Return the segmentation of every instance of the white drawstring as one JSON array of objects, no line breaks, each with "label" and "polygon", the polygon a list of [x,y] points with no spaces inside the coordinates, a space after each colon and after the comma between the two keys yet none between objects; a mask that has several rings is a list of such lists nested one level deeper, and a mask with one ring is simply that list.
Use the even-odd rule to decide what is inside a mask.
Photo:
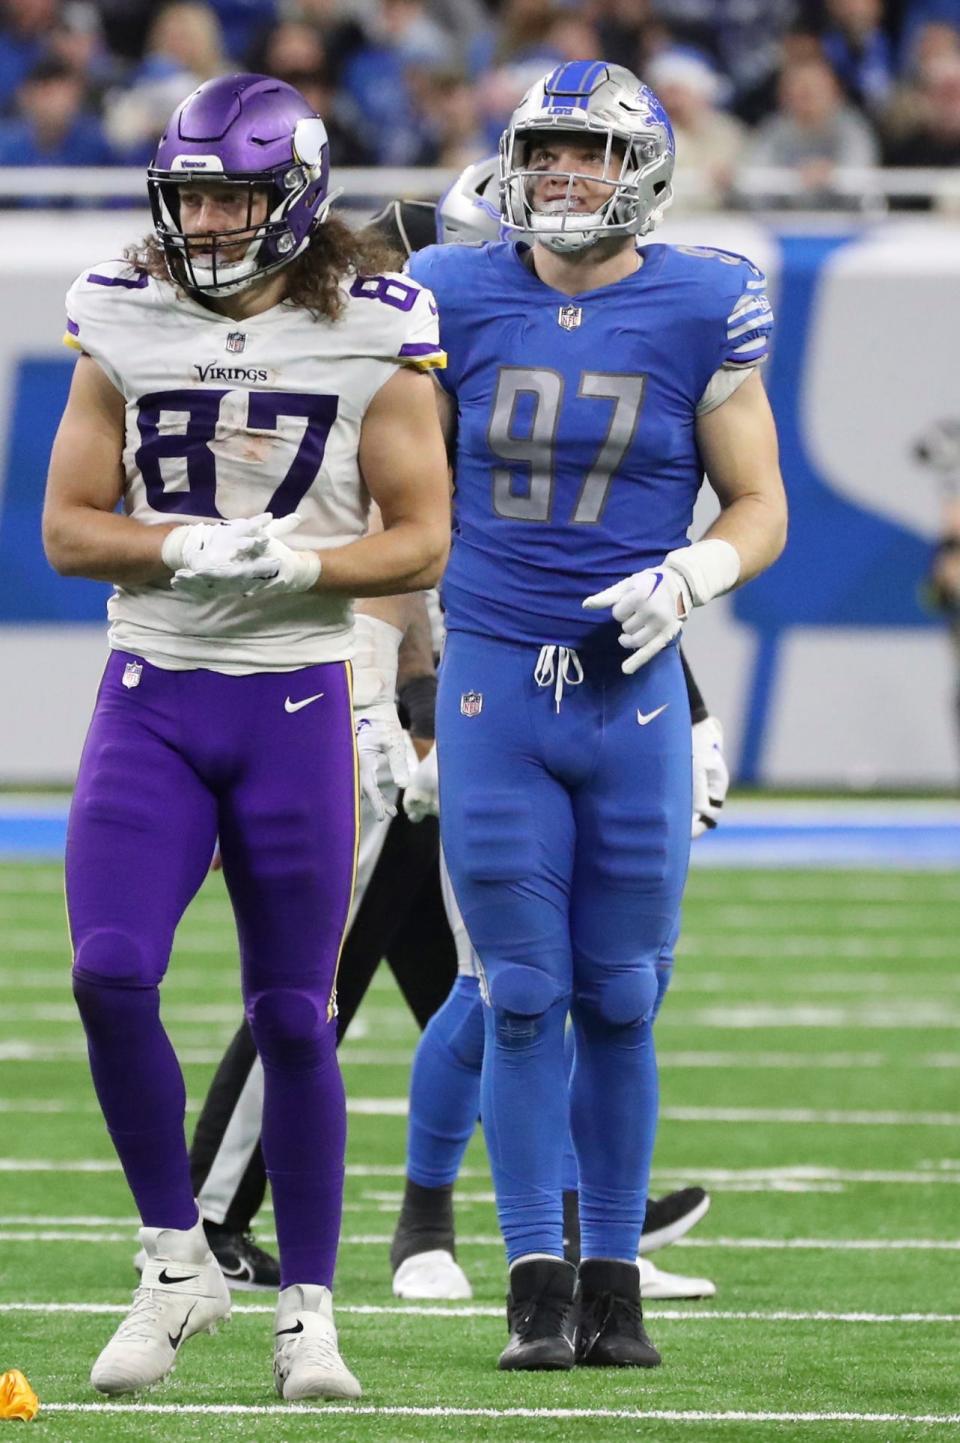
[{"label": "white drawstring", "polygon": [[549,644],[541,647],[534,671],[534,679],[541,688],[554,684],[555,711],[559,713],[564,687],[579,685],[584,679],[583,668],[575,649]]}]

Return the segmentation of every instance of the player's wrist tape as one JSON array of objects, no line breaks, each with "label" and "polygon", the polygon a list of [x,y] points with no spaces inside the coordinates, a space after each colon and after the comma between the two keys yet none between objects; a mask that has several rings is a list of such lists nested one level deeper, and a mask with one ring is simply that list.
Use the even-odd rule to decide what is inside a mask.
[{"label": "player's wrist tape", "polygon": [[290,564],[290,568],[286,578],[287,589],[294,592],[305,592],[313,589],[321,573],[322,565],[320,556],[313,550],[298,550],[289,548],[294,559]]},{"label": "player's wrist tape", "polygon": [[407,679],[398,689],[398,701],[406,716],[411,735],[423,740],[435,740],[435,712],[438,683],[436,675],[426,674]]},{"label": "player's wrist tape", "polygon": [[732,544],[718,538],[697,541],[688,547],[671,551],[664,559],[664,564],[679,573],[686,583],[694,606],[702,606],[715,597],[729,591],[738,581],[741,570],[740,556]]},{"label": "player's wrist tape", "polygon": [[163,539],[161,550],[161,561],[174,573],[183,566],[183,551],[189,526],[181,524],[174,527]]},{"label": "player's wrist tape", "polygon": [[355,625],[352,658],[354,674],[353,706],[356,711],[384,702],[395,703],[398,653],[403,633],[391,624],[363,613],[357,613],[354,619]]}]

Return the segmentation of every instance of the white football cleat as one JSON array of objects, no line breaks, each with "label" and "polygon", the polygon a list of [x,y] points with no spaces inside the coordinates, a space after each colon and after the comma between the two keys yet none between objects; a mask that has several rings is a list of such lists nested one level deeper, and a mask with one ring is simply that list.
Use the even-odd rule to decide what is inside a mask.
[{"label": "white football cleat", "polygon": [[141,1228],[139,1234],[145,1254],[141,1283],[134,1294],[131,1309],[94,1364],[90,1375],[93,1386],[106,1394],[126,1393],[149,1387],[172,1371],[182,1342],[200,1331],[214,1332],[217,1323],[230,1317],[230,1293],[217,1261],[209,1250],[201,1221],[189,1230]]},{"label": "white football cleat", "polygon": [[312,1398],[353,1400],[361,1397],[361,1386],[340,1357],[330,1289],[321,1285],[292,1285],[280,1291],[275,1322],[274,1378],[277,1392],[286,1402]]},{"label": "white football cleat", "polygon": [[410,1300],[445,1300],[449,1301],[470,1300],[473,1295],[469,1280],[450,1252],[444,1249],[435,1249],[409,1256],[397,1269],[393,1278],[393,1292],[395,1296]]},{"label": "white football cleat", "polygon": [[637,1260],[640,1271],[640,1290],[642,1300],[698,1299],[715,1296],[716,1287],[713,1282],[704,1278],[689,1277],[670,1273],[657,1267],[649,1258],[639,1255]]}]

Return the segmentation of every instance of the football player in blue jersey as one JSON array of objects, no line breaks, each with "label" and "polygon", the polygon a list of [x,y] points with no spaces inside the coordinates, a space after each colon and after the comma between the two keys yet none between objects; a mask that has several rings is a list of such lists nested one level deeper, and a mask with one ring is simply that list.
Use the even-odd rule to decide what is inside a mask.
[{"label": "football player in blue jersey", "polygon": [[[412,259],[409,271],[435,293],[449,365],[442,381],[457,428],[454,543],[443,586],[447,631],[437,710],[443,845],[460,909],[482,964],[486,1001],[482,1113],[510,1270],[509,1340],[501,1369],[656,1364],[661,1360],[643,1329],[636,1261],[657,1115],[657,1078],[650,1026],[658,995],[657,958],[673,936],[687,868],[691,809],[690,718],[676,641],[690,611],[768,567],[785,543],[785,506],[773,419],[758,374],[772,328],[763,275],[732,253],[635,243],[653,228],[670,199],[675,142],[658,99],[623,67],[584,61],[565,63],[531,88],[502,137],[500,183],[504,219],[522,238],[492,245],[427,248]],[[562,1152],[569,1120],[579,1173],[582,1259],[578,1271],[563,1259]],[[703,540],[688,545],[687,532],[704,472],[719,498],[721,513]],[[563,1028],[569,1011],[576,1039],[576,1065],[567,1094]]]}]

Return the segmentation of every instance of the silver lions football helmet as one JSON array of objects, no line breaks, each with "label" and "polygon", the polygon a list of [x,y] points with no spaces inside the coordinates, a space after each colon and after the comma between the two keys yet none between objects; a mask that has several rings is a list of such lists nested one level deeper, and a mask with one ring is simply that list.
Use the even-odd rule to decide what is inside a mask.
[{"label": "silver lions football helmet", "polygon": [[[582,250],[603,238],[647,234],[655,227],[672,198],[675,141],[669,119],[658,97],[627,68],[598,61],[572,61],[558,67],[529,90],[513,114],[500,144],[500,193],[503,218],[508,226],[534,237],[556,253]],[[611,181],[610,196],[595,213],[572,210],[575,181],[598,178],[577,172],[559,172],[567,181],[566,195],[548,210],[533,209],[534,187],[544,172],[529,168],[531,140],[553,130],[560,135],[597,136],[606,146],[605,176]]]},{"label": "silver lions football helmet", "polygon": [[493,156],[467,166],[440,198],[436,211],[437,238],[439,243],[461,243],[475,241],[495,241],[500,239],[503,227],[499,202],[499,157]]}]

